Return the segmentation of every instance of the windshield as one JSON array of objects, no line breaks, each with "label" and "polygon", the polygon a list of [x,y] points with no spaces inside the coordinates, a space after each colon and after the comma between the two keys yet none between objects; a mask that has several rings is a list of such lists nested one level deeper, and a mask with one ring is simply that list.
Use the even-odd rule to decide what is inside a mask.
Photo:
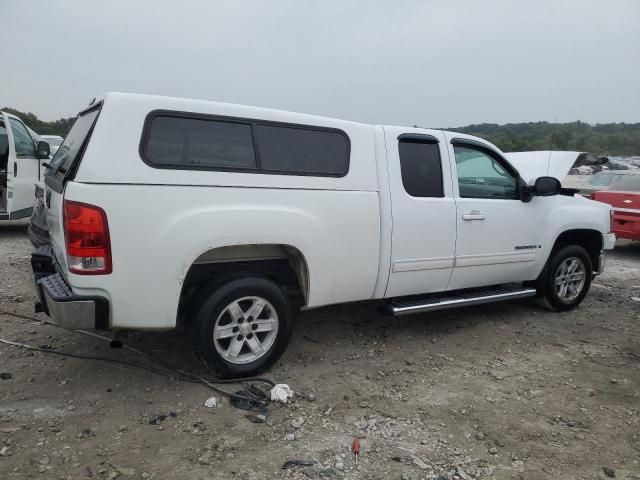
[{"label": "windshield", "polygon": [[77,117],[73,126],[53,157],[50,163],[50,174],[55,175],[58,171],[64,174],[70,169],[90,132],[95,120],[99,114],[100,108],[95,108]]},{"label": "windshield", "polygon": [[612,191],[619,191],[640,192],[640,175],[625,175],[627,176],[622,176],[620,180],[614,183],[610,189]]},{"label": "windshield", "polygon": [[594,186],[608,186],[616,180],[616,178],[621,176],[620,174],[610,173],[598,173],[593,175],[588,182],[589,185]]},{"label": "windshield", "polygon": [[41,139],[47,142],[51,146],[56,146],[56,147],[61,145],[64,139],[57,137],[41,136]]}]

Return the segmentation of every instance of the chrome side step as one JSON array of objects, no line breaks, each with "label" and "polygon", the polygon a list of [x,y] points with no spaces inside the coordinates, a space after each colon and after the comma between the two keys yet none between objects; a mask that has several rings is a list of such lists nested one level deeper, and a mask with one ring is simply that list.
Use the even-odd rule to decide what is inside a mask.
[{"label": "chrome side step", "polygon": [[418,313],[489,303],[532,297],[536,295],[536,290],[532,288],[526,288],[519,286],[516,288],[503,288],[490,290],[467,292],[462,292],[457,295],[446,297],[435,297],[400,301],[396,300],[388,304],[388,312],[396,316],[400,316]]}]

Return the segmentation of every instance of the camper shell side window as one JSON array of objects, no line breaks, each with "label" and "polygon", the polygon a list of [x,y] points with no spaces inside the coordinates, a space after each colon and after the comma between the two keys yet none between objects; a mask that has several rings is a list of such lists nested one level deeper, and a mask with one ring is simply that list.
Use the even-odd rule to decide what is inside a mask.
[{"label": "camper shell side window", "polygon": [[146,118],[140,145],[140,156],[145,163],[153,168],[226,171],[265,174],[336,177],[343,177],[349,172],[350,142],[348,135],[340,129],[260,120],[170,111],[153,111]]}]

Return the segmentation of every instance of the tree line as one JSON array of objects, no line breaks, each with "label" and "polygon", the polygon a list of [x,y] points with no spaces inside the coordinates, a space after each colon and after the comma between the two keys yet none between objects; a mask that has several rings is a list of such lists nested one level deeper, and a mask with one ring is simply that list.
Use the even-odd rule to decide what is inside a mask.
[{"label": "tree line", "polygon": [[502,150],[506,152],[538,150],[562,150],[587,152],[602,156],[640,156],[640,123],[608,123],[591,125],[580,121],[570,123],[556,124],[545,122],[516,123],[502,125],[485,123],[450,129],[459,132],[481,137],[495,144]]},{"label": "tree line", "polygon": [[[492,142],[505,152],[536,150],[561,150],[582,151],[604,156],[633,156],[640,155],[640,123],[606,123],[593,125],[579,121],[568,123],[556,124],[545,122],[512,123],[503,125],[485,123],[447,129],[450,130],[477,136]],[[76,118],[63,118],[49,122],[41,120],[33,113],[20,111],[13,108],[6,107],[2,110],[18,116],[31,128],[38,133],[65,136],[72,126]]]},{"label": "tree line", "polygon": [[73,125],[76,117],[68,118],[63,118],[49,122],[39,119],[33,112],[23,112],[13,108],[7,107],[3,107],[2,111],[15,115],[21,118],[25,123],[28,126],[37,133],[41,135],[58,135],[64,138]]}]

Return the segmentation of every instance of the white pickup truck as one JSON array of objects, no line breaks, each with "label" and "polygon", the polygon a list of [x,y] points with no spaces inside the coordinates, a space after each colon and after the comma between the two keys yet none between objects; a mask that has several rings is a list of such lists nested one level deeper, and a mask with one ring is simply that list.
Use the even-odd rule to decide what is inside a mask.
[{"label": "white pickup truck", "polygon": [[574,195],[548,174],[549,161],[526,162],[529,177],[525,180],[495,145],[468,135],[429,129],[372,125],[254,107],[166,97],[108,93],[83,110],[51,162],[45,181],[46,210],[52,245],[37,249],[32,259],[42,309],[59,325],[74,329],[169,330],[182,323],[192,326],[195,349],[224,376],[252,375],[271,366],[284,351],[292,333],[292,310],[376,298],[390,314],[399,315],[525,297],[542,296],[555,311],[575,308],[586,295],[593,277],[603,269],[605,251],[614,247],[615,237],[610,232],[610,206]]}]

